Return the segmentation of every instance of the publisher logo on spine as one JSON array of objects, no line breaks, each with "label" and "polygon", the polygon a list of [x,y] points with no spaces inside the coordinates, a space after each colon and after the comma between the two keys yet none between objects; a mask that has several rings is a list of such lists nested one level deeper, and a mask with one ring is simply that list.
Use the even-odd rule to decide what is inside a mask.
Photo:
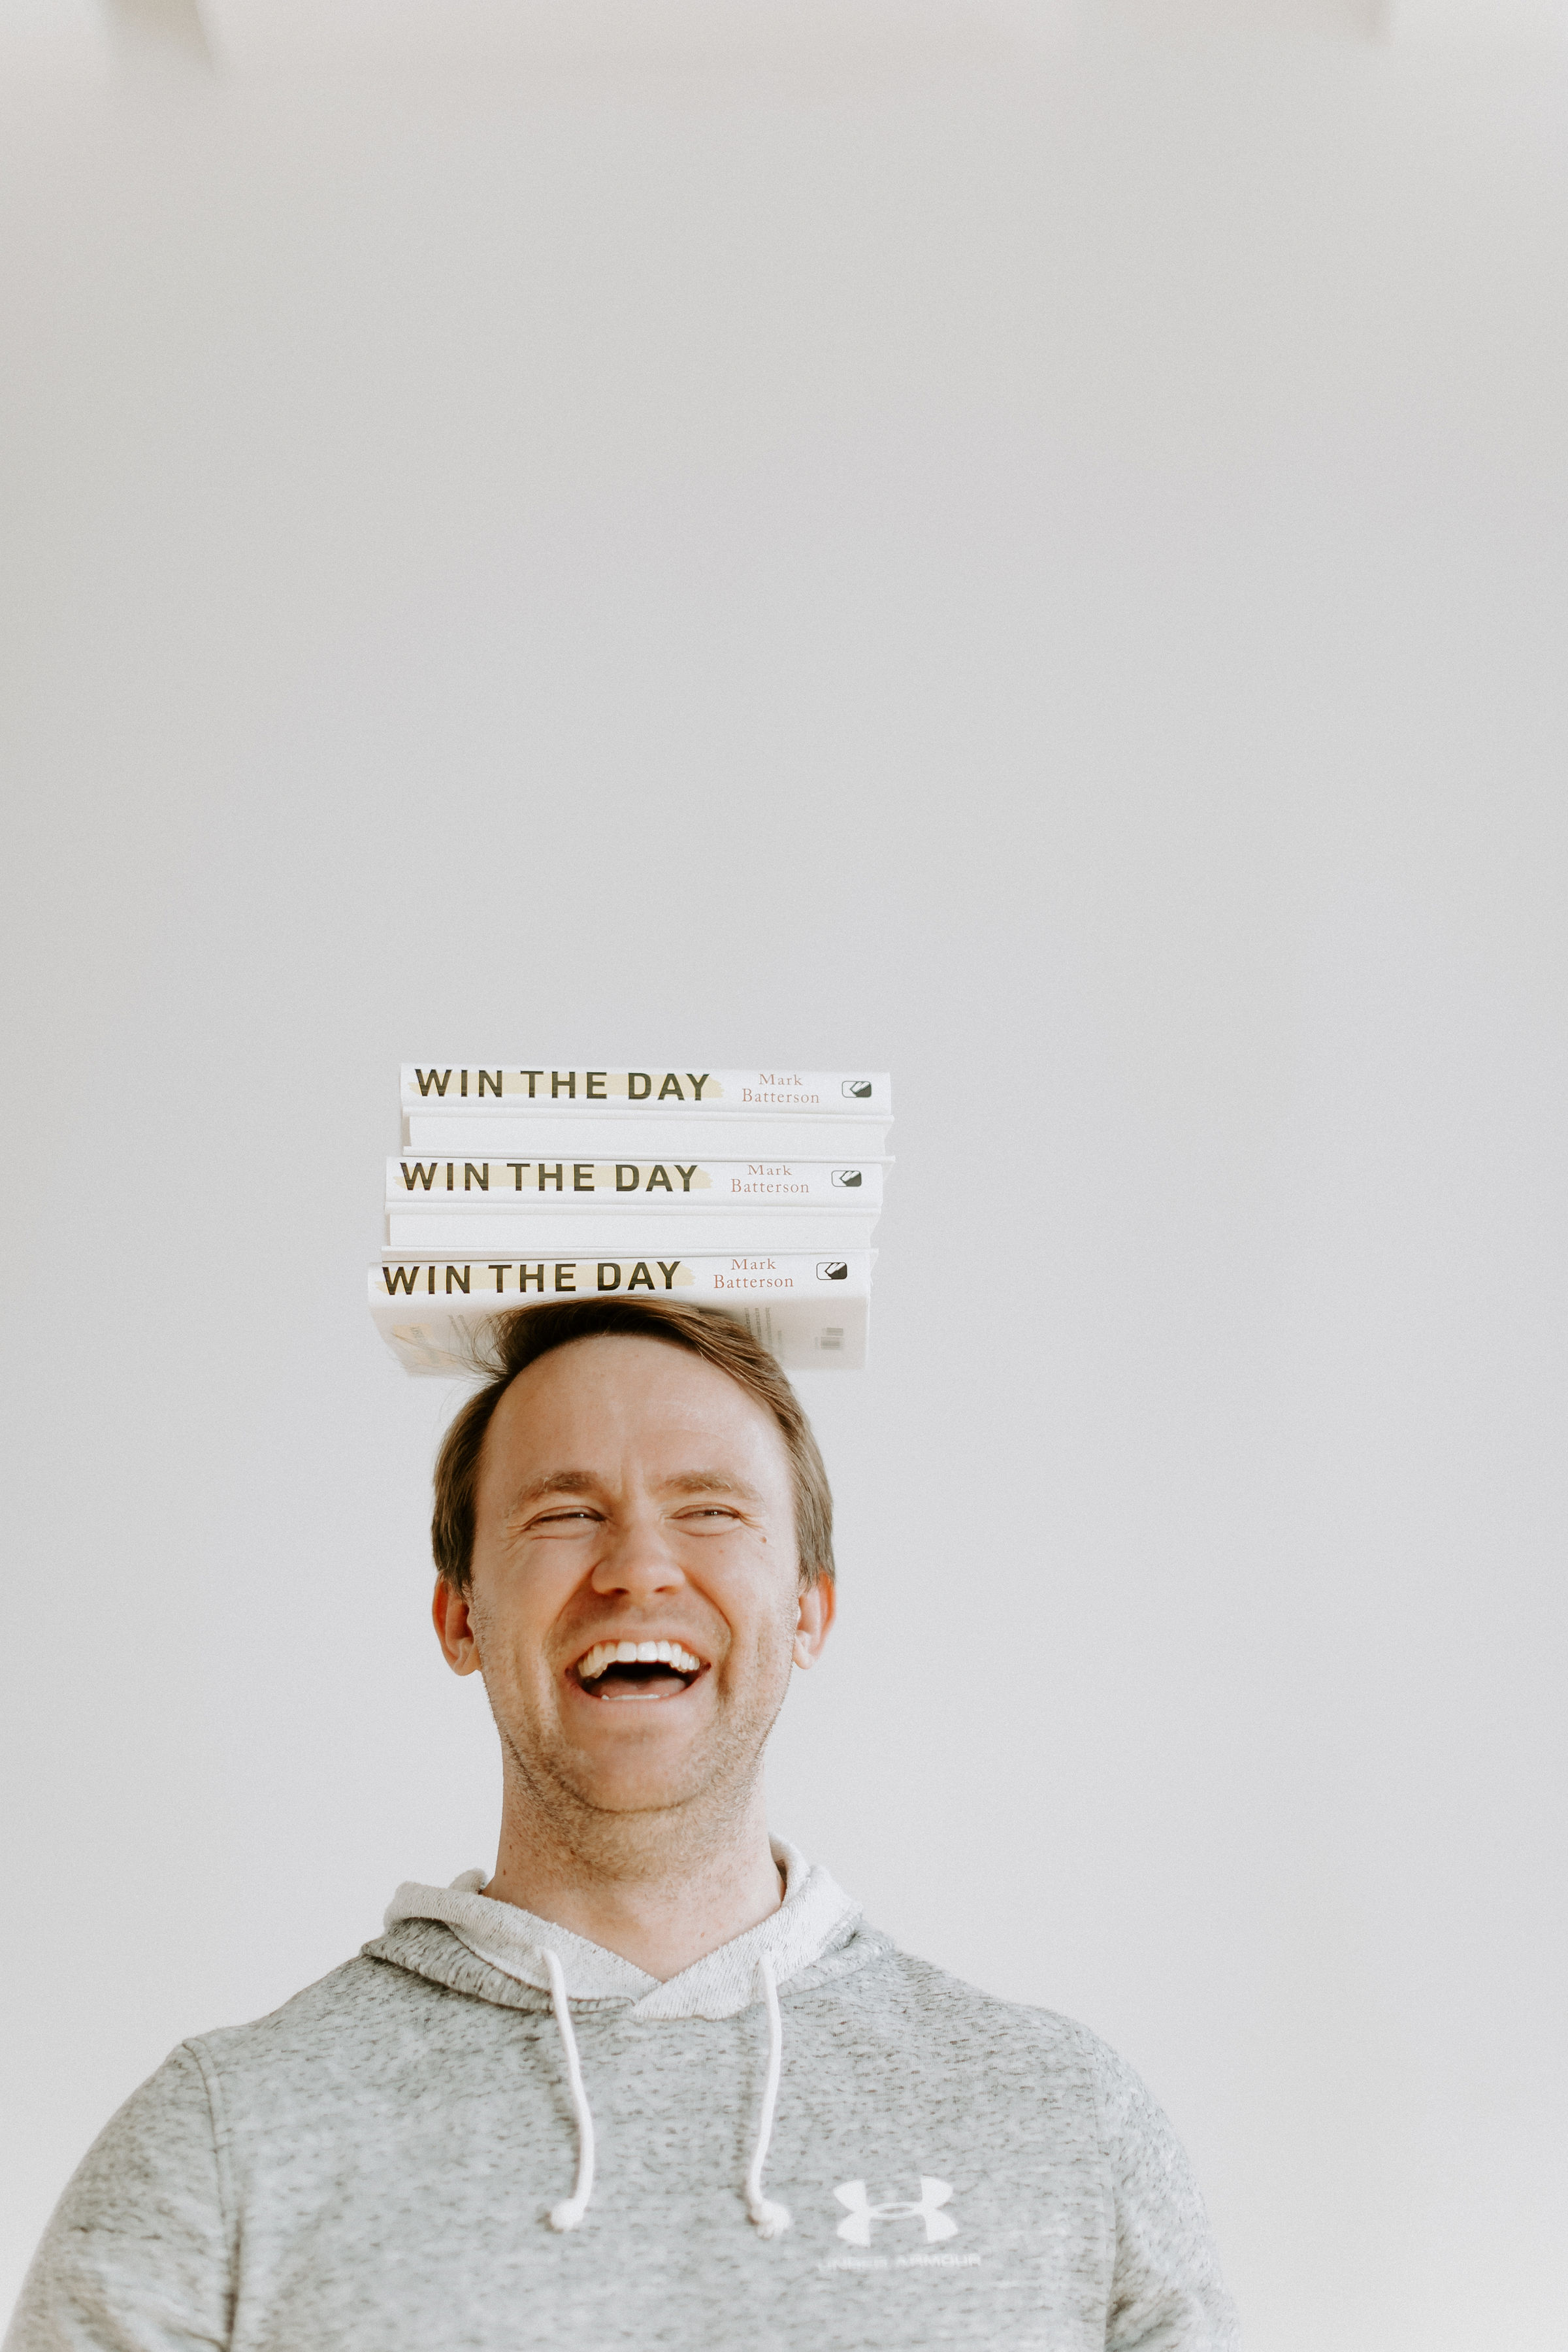
[{"label": "publisher logo on spine", "polygon": [[860,1188],[863,1181],[862,1171],[858,1168],[842,1168],[832,1171],[831,1181],[834,1186],[847,1189]]},{"label": "publisher logo on spine", "polygon": [[842,1081],[842,1091],[845,1097],[858,1100],[870,1099],[873,1092],[872,1081],[865,1078],[852,1078]]},{"label": "publisher logo on spine", "polygon": [[817,1261],[816,1269],[817,1278],[826,1281],[841,1281],[847,1279],[848,1270],[847,1263],[842,1259]]}]

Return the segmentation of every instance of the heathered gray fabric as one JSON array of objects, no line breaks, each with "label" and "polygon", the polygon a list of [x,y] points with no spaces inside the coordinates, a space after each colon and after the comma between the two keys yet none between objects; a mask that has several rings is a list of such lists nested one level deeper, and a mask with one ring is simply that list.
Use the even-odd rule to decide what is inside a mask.
[{"label": "heathered gray fabric", "polygon": [[749,2224],[742,2195],[767,2057],[761,2000],[726,2015],[637,2016],[626,1993],[571,2001],[598,2144],[598,2179],[582,2228],[557,2235],[544,2216],[572,2187],[577,2147],[561,2041],[546,1992],[482,1958],[404,1888],[396,1924],[352,1960],[265,2019],[182,2044],[110,2122],[67,2189],[29,2273],[5,2352],[529,2352],[677,2351],[906,2352],[1233,2352],[1237,2332],[1196,2188],[1169,2126],[1139,2081],[1105,2045],[1071,2021],[988,1997],[906,1953],[825,1900],[818,1948],[781,1983],[784,2073],[765,2186],[795,2216],[787,2233],[767,2242]]}]

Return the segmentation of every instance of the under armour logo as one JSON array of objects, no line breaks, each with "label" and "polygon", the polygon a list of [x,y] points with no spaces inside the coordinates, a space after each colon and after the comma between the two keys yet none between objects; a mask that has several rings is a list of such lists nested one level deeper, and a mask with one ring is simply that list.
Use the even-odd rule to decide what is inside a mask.
[{"label": "under armour logo", "polygon": [[870,2244],[874,2221],[919,2217],[924,2220],[926,2242],[930,2243],[956,2235],[959,2224],[942,2210],[953,2193],[950,2185],[933,2178],[921,2176],[921,2199],[917,2201],[895,2200],[874,2206],[869,2203],[865,2181],[856,2180],[840,2184],[834,2191],[837,2200],[849,2210],[837,2226],[837,2234],[849,2243],[864,2247]]}]

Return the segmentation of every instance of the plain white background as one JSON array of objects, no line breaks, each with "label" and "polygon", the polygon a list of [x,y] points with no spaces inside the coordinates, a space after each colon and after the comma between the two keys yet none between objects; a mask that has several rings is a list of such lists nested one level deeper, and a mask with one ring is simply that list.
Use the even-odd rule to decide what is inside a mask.
[{"label": "plain white background", "polygon": [[480,1688],[447,1676],[427,1626],[427,1473],[451,1392],[398,1372],[363,1304],[401,1056],[779,1059],[892,1068],[899,1112],[868,1374],[805,1379],[842,1514],[843,1628],[776,1739],[773,1813],[907,1943],[992,1989],[1084,2017],[1144,2072],[1194,2151],[1254,2352],[1460,2352],[1562,2342],[1564,1218],[1564,461],[1568,452],[1568,82],[1561,58],[1313,33],[1152,39],[1127,7],[1047,39],[1025,10],[675,16],[453,55],[261,52],[247,68],[16,53],[0,106],[6,817],[5,1971],[0,2295],[8,2297],[66,2175],[110,2110],[182,2036],[263,2011],[358,1948],[399,1878],[444,1879],[492,1853],[497,1782]]}]

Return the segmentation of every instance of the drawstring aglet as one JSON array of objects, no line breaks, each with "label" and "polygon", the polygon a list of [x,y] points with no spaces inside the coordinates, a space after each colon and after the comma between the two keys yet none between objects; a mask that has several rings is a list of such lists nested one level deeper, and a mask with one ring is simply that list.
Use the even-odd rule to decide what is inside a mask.
[{"label": "drawstring aglet", "polygon": [[793,2218],[787,2207],[765,2198],[760,2198],[754,2204],[748,2200],[749,2217],[763,2240],[772,2240],[782,2235],[793,2226]]}]

